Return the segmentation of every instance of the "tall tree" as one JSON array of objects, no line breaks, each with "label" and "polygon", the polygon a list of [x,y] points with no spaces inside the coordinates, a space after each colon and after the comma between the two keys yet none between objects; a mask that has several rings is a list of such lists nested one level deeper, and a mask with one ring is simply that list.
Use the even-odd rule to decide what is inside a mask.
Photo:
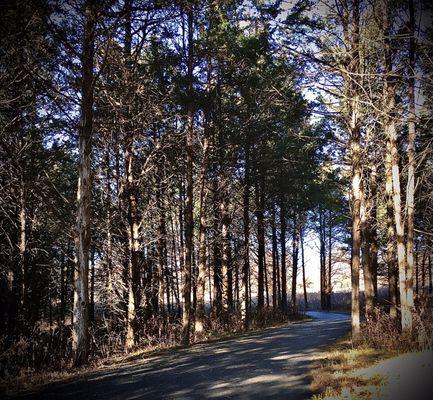
[{"label": "tall tree", "polygon": [[[135,127],[130,123],[131,117],[129,110],[129,105],[126,105],[126,123],[124,128],[125,144],[124,155],[125,153],[125,191],[127,206],[127,233],[129,254],[126,273],[127,281],[127,322],[125,344],[125,349],[131,349],[135,344],[137,339],[138,323],[137,313],[140,303],[140,296],[139,287],[140,277],[139,264],[140,254],[139,231],[138,205],[137,194],[137,184],[134,172],[135,168],[134,139]],[[132,6],[131,1],[125,1],[125,21],[124,25],[125,33],[124,53],[125,71],[125,85],[132,79],[132,62],[131,58],[132,34],[132,17],[131,12]]]},{"label": "tall tree", "polygon": [[385,119],[384,130],[389,143],[388,147],[391,169],[393,197],[393,206],[395,229],[397,244],[397,259],[398,263],[402,329],[407,332],[411,332],[412,328],[412,314],[408,297],[407,267],[404,223],[402,218],[401,199],[400,167],[399,162],[399,152],[397,140],[397,132],[395,124],[395,86],[397,77],[393,68],[393,58],[391,42],[392,36],[392,11],[390,1],[384,0],[383,7],[383,29],[384,51],[385,76],[384,87],[384,99]]},{"label": "tall tree", "polygon": [[351,190],[352,226],[352,254],[351,271],[352,293],[352,303],[351,307],[352,317],[352,337],[355,341],[359,339],[360,331],[359,287],[360,252],[361,246],[360,221],[361,203],[361,154],[360,143],[361,139],[360,120],[360,101],[359,88],[357,80],[359,76],[360,50],[360,5],[358,0],[354,0],[351,4],[350,10],[346,1],[342,1],[342,19],[345,43],[349,51],[346,68],[347,102],[347,117],[350,139],[351,175],[352,186]]},{"label": "tall tree", "polygon": [[[408,171],[406,195],[407,213],[407,241],[406,245],[407,261],[406,271],[407,291],[407,305],[411,310],[414,306],[413,289],[414,253],[414,236],[415,232],[414,228],[415,206],[415,152],[416,130],[415,88],[416,62],[416,43],[415,36],[416,32],[415,19],[415,8],[413,0],[408,0],[409,16],[409,47],[408,51],[409,55],[408,77],[408,99],[409,103],[408,140],[407,152],[408,164]],[[408,322],[408,330],[410,330],[410,323]]]},{"label": "tall tree", "polygon": [[86,363],[89,355],[89,311],[88,274],[89,267],[90,229],[92,178],[91,170],[92,156],[93,112],[94,90],[94,55],[96,20],[96,3],[92,0],[86,0],[84,7],[84,28],[81,61],[82,66],[81,87],[81,101],[80,110],[81,116],[79,134],[79,155],[77,201],[77,219],[75,243],[76,251],[75,261],[76,265],[74,277],[74,319],[72,340],[74,355],[74,365],[80,365]]},{"label": "tall tree", "polygon": [[182,332],[182,342],[187,345],[190,340],[191,323],[192,319],[191,308],[191,284],[193,245],[193,227],[194,223],[193,218],[193,153],[194,131],[194,121],[193,84],[194,54],[193,50],[194,42],[194,22],[193,3],[189,3],[186,10],[187,20],[188,49],[187,60],[188,96],[186,132],[186,194],[185,217],[185,254],[183,292],[183,309]]}]

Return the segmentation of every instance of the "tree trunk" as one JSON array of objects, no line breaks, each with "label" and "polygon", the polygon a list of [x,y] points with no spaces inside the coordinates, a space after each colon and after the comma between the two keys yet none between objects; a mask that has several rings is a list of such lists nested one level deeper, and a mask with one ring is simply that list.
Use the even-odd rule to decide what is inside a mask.
[{"label": "tree trunk", "polygon": [[265,293],[266,303],[266,307],[269,308],[270,304],[269,298],[269,294],[268,275],[268,271],[266,257],[266,250],[264,256],[264,262],[263,260],[264,266],[264,279]]},{"label": "tree trunk", "polygon": [[378,202],[377,193],[377,168],[374,161],[372,167],[371,165],[370,184],[371,190],[372,208],[370,216],[370,222],[369,226],[371,239],[370,247],[371,263],[371,269],[373,277],[374,300],[376,304],[378,297],[378,254],[377,219],[377,206]]},{"label": "tree trunk", "polygon": [[328,210],[328,214],[329,218],[328,223],[328,262],[327,279],[327,283],[326,288],[327,286],[326,302],[327,310],[331,310],[332,282],[332,227],[333,229],[332,220],[332,214],[331,210]]},{"label": "tree trunk", "polygon": [[85,16],[82,61],[81,95],[81,117],[79,135],[79,155],[77,201],[77,218],[75,244],[76,249],[74,283],[74,302],[72,344],[75,367],[87,363],[89,354],[88,305],[89,300],[88,291],[88,279],[90,236],[91,200],[92,187],[91,176],[92,150],[93,108],[93,85],[94,47],[96,22],[95,17],[95,4],[93,0],[85,0]]},{"label": "tree trunk", "polygon": [[187,119],[186,142],[186,194],[185,217],[185,254],[183,292],[183,303],[182,334],[182,343],[186,345],[190,343],[191,320],[191,283],[192,263],[193,241],[193,152],[194,130],[194,108],[192,100],[193,98],[193,70],[194,66],[193,51],[193,5],[189,4],[187,11],[188,33],[188,91],[189,95]]},{"label": "tree trunk", "polygon": [[[134,171],[135,158],[134,149],[134,132],[132,126],[128,126],[125,139],[125,170],[126,174],[125,191],[127,199],[128,209],[127,219],[128,227],[127,231],[129,255],[126,277],[127,281],[127,321],[125,347],[127,351],[136,344],[138,332],[138,326],[137,311],[140,305],[140,269],[139,262],[140,256],[139,233],[139,225],[137,195],[136,181]],[[132,35],[131,26],[131,5],[129,0],[125,7],[126,11],[125,18],[125,43],[124,54],[127,72],[129,70],[129,66],[131,55]],[[129,118],[132,116],[128,115],[125,117]],[[126,79],[130,79],[127,74]]]},{"label": "tree trunk", "polygon": [[359,127],[353,124],[351,131],[351,142],[352,166],[352,256],[351,271],[352,293],[352,305],[351,309],[352,317],[352,339],[355,341],[359,339],[360,331],[359,297],[359,277],[360,255],[361,236],[360,233],[360,197],[361,175],[360,150],[360,136]]},{"label": "tree trunk", "polygon": [[293,237],[292,272],[291,300],[292,310],[295,314],[297,309],[297,277],[298,273],[299,245],[299,217],[296,213],[293,220],[294,226]]},{"label": "tree trunk", "polygon": [[197,303],[195,321],[195,330],[196,334],[202,334],[204,327],[205,310],[206,264],[207,257],[206,246],[207,219],[206,217],[206,206],[208,195],[207,179],[206,178],[208,170],[208,154],[209,140],[205,136],[203,146],[203,156],[202,169],[200,179],[200,210],[199,219],[198,252],[198,268],[197,291]]},{"label": "tree trunk", "polygon": [[[164,298],[165,294],[169,292],[169,286],[167,283],[168,278],[167,254],[167,236],[165,218],[166,211],[165,210],[163,195],[163,189],[160,182],[156,183],[157,188],[156,193],[156,203],[158,211],[158,225],[157,229],[158,251],[158,269],[157,278],[159,282],[158,289],[158,305],[159,313],[165,320],[166,316],[165,303]],[[156,178],[158,179],[162,179],[162,175]],[[168,306],[169,301],[167,301]]]},{"label": "tree trunk", "polygon": [[424,252],[422,264],[421,275],[421,290],[423,295],[427,294],[426,293],[426,263],[427,253],[427,249],[425,249]]},{"label": "tree trunk", "polygon": [[258,297],[257,310],[259,314],[262,313],[264,306],[264,272],[265,250],[264,220],[263,206],[263,197],[262,192],[261,185],[257,185],[256,192],[256,207],[257,229],[258,253]]},{"label": "tree trunk", "polygon": [[277,307],[278,303],[278,294],[277,281],[278,277],[277,272],[277,258],[276,260],[278,250],[277,245],[276,227],[275,214],[275,206],[273,203],[272,208],[271,226],[272,236],[272,304],[274,311]]},{"label": "tree trunk", "polygon": [[[198,274],[198,269],[196,259],[196,253],[194,250],[194,245],[192,248],[192,277],[191,281],[192,291],[192,298],[191,317],[191,321],[192,325],[191,328],[194,328],[194,319],[197,302],[197,289],[196,285]],[[194,239],[194,235],[193,233],[193,237]],[[193,229],[194,231],[194,226]]]},{"label": "tree trunk", "polygon": [[[208,280],[209,292],[208,290],[209,296],[209,303],[212,307],[213,305],[213,291],[214,289],[212,283],[212,276],[211,263],[212,265],[211,256],[211,252],[208,252],[209,254],[207,258],[208,259],[207,266],[208,276]],[[207,238],[207,247],[210,248],[210,238]]]},{"label": "tree trunk", "polygon": [[416,253],[415,260],[415,273],[414,277],[415,285],[415,292],[418,298],[419,292],[419,266],[418,257],[418,253]]},{"label": "tree trunk", "polygon": [[352,292],[351,299],[352,329],[352,341],[359,340],[360,330],[359,285],[360,252],[361,246],[360,218],[361,204],[361,154],[360,143],[361,139],[360,122],[360,109],[359,88],[354,80],[358,79],[360,58],[360,31],[359,27],[360,15],[359,0],[355,0],[351,4],[352,8],[350,17],[346,4],[342,14],[343,24],[343,31],[345,43],[350,50],[350,56],[347,66],[347,73],[346,80],[348,104],[348,123],[350,139],[351,171],[351,187],[352,231],[352,247],[351,280]]},{"label": "tree trunk", "polygon": [[308,310],[308,305],[307,288],[306,277],[305,264],[304,243],[304,231],[302,228],[300,231],[300,235],[301,255],[302,270],[303,288],[304,302],[305,310]]},{"label": "tree trunk", "polygon": [[67,296],[67,270],[66,257],[63,249],[62,254],[61,260],[60,291],[60,299],[59,326],[62,330],[65,323],[66,302]]},{"label": "tree trunk", "polygon": [[[409,13],[410,17],[409,26],[410,30],[409,49],[408,93],[409,103],[408,145],[407,149],[408,165],[407,190],[406,193],[407,215],[407,239],[406,248],[407,252],[406,269],[406,274],[407,306],[410,312],[414,308],[413,287],[414,253],[414,229],[415,207],[415,143],[416,135],[415,124],[416,120],[415,99],[415,52],[416,48],[415,37],[415,15],[414,0],[409,0]],[[409,331],[411,328],[411,322],[407,321]]]},{"label": "tree trunk", "polygon": [[284,199],[281,199],[280,206],[280,234],[281,256],[281,308],[283,313],[287,315],[287,284],[286,261],[286,211],[285,206]]},{"label": "tree trunk", "polygon": [[399,275],[400,291],[401,321],[402,331],[409,333],[412,331],[412,321],[411,302],[408,296],[408,283],[406,273],[406,265],[407,267],[404,225],[402,218],[401,211],[400,172],[397,135],[393,114],[395,111],[395,83],[396,77],[393,71],[392,62],[392,58],[390,38],[391,21],[388,19],[391,13],[389,1],[384,0],[385,4],[384,21],[383,20],[384,32],[384,50],[385,68],[384,97],[384,108],[386,113],[385,122],[385,133],[389,142],[392,182],[394,219],[397,242],[397,256]]},{"label": "tree trunk", "polygon": [[432,274],[433,276],[432,265],[432,257],[433,256],[429,255],[428,260],[428,266],[429,284],[429,294],[431,295],[433,292],[433,281]]},{"label": "tree trunk", "polygon": [[213,254],[214,282],[213,289],[214,287],[213,306],[213,313],[216,318],[221,318],[222,314],[223,289],[222,268],[222,256],[221,247],[222,243],[221,238],[221,231],[220,198],[219,188],[216,176],[214,179],[214,190],[213,188],[214,196],[213,202],[214,214],[214,223],[213,230],[214,234],[213,239]]},{"label": "tree trunk", "polygon": [[[214,130],[211,114],[211,106],[205,108],[204,118],[203,157],[200,176],[200,198],[198,246],[198,274],[196,288],[197,286],[197,303],[195,319],[195,332],[200,335],[204,330],[205,307],[206,276],[207,246],[206,242],[207,228],[207,202],[209,195],[209,189],[207,180],[207,176],[209,167],[209,156],[211,152],[210,141]],[[207,61],[207,74],[206,97],[211,103],[212,81],[212,65],[209,59]]]},{"label": "tree trunk", "polygon": [[138,326],[137,325],[137,310],[139,306],[139,278],[140,274],[139,269],[139,233],[138,210],[134,172],[134,158],[132,133],[128,133],[127,143],[125,151],[126,171],[126,189],[128,209],[128,243],[129,253],[127,277],[127,285],[128,289],[127,300],[127,332],[125,345],[126,349],[130,349],[135,345]]},{"label": "tree trunk", "polygon": [[368,320],[372,315],[375,307],[374,296],[374,287],[372,265],[373,263],[371,251],[371,244],[372,240],[370,222],[371,224],[371,212],[372,202],[369,194],[362,192],[361,195],[361,217],[362,261],[364,283],[365,305],[365,313]]},{"label": "tree trunk", "polygon": [[90,296],[89,317],[89,322],[93,324],[95,321],[95,254],[96,250],[93,246],[89,254],[91,254],[90,259],[91,268],[90,273]]},{"label": "tree trunk", "polygon": [[111,209],[112,205],[111,184],[111,176],[110,155],[110,151],[107,145],[105,161],[106,165],[106,195],[105,199],[106,215],[106,219],[105,223],[106,229],[106,237],[104,246],[106,277],[106,299],[105,297],[106,304],[111,304],[112,299],[111,296],[113,292],[112,261],[112,214]]},{"label": "tree trunk", "polygon": [[[170,209],[170,221],[172,237],[172,247],[173,261],[175,273],[175,282],[173,282],[173,290],[176,301],[177,307],[177,314],[180,318],[181,314],[181,304],[180,300],[179,279],[179,269],[181,269],[180,265],[178,269],[177,255],[176,234],[175,226],[174,228],[173,217]],[[182,260],[181,256],[179,262],[181,264]]]},{"label": "tree trunk", "polygon": [[23,170],[21,178],[20,198],[19,221],[19,244],[18,242],[19,253],[18,270],[14,277],[14,292],[16,304],[15,308],[17,312],[15,323],[21,329],[27,325],[30,316],[29,285],[28,256],[27,241],[27,184],[24,175],[25,172]]},{"label": "tree trunk", "polygon": [[390,149],[389,151],[390,144],[387,140],[386,158],[385,161],[385,170],[386,180],[385,184],[386,196],[387,220],[387,231],[386,235],[387,239],[386,254],[386,261],[388,268],[389,295],[390,311],[389,311],[391,319],[396,320],[398,316],[397,314],[398,298],[398,273],[396,259],[395,236],[393,202],[392,198],[393,194],[392,183],[391,160]]},{"label": "tree trunk", "polygon": [[231,299],[232,301],[230,275],[231,275],[230,266],[230,253],[229,230],[229,225],[230,221],[228,211],[228,200],[225,194],[221,201],[220,205],[221,225],[221,241],[222,251],[221,264],[223,296],[222,295],[223,313],[223,319],[226,324],[228,322],[229,314],[231,310]]},{"label": "tree trunk", "polygon": [[232,313],[235,309],[234,300],[235,293],[234,292],[234,265],[233,260],[232,247],[231,243],[232,243],[229,227],[228,228],[228,236],[227,240],[228,252],[228,264],[227,283],[228,287],[227,288],[227,305],[228,311]]},{"label": "tree trunk", "polygon": [[[240,300],[240,285],[241,287],[240,281],[240,277],[239,258],[236,258],[236,260],[234,264],[235,272],[235,289],[234,287],[235,295],[235,311],[239,311],[241,307]],[[235,242],[234,250],[235,254],[239,254],[239,247],[236,243],[238,242]]]},{"label": "tree trunk", "polygon": [[185,265],[185,243],[184,236],[185,230],[184,225],[184,211],[185,205],[184,196],[184,187],[181,179],[179,182],[179,217],[178,215],[179,223],[179,227],[178,231],[179,243],[178,249],[179,253],[179,261],[180,283],[178,279],[178,292],[182,291],[181,300],[182,317],[183,319],[184,299],[183,292],[183,288]]},{"label": "tree trunk", "polygon": [[320,291],[321,309],[324,310],[326,309],[326,254],[326,250],[325,219],[325,213],[320,207],[319,212],[319,229],[320,251]]},{"label": "tree trunk", "polygon": [[242,282],[243,300],[241,309],[243,324],[245,330],[249,329],[250,321],[250,310],[249,299],[250,295],[249,290],[249,276],[250,272],[249,249],[250,221],[249,211],[250,201],[250,176],[249,178],[250,170],[250,146],[247,142],[245,146],[245,169],[243,195],[243,228],[244,232],[243,255],[244,259],[243,260]]}]

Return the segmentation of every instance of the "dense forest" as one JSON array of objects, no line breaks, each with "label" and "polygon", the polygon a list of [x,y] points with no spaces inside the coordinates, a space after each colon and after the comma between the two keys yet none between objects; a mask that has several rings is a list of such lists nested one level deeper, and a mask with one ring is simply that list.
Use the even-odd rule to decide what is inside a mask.
[{"label": "dense forest", "polygon": [[305,267],[305,240],[313,240],[318,244],[320,280],[320,307],[326,311],[332,308],[334,266],[338,262],[350,264],[351,286],[352,341],[360,340],[363,315],[367,322],[387,318],[404,337],[432,336],[431,311],[433,244],[433,76],[431,14],[428,2],[383,0],[264,1],[258,0],[11,0],[0,4],[0,375],[15,374],[19,369],[36,370],[86,364],[92,359],[144,347],[193,343],[223,332],[240,331],[297,318],[310,306]]}]

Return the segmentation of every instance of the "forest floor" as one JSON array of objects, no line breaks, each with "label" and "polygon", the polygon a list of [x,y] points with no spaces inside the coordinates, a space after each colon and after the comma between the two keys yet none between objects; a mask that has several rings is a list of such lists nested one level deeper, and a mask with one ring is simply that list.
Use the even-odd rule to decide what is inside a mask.
[{"label": "forest floor", "polygon": [[198,344],[191,347],[135,357],[118,365],[94,372],[90,371],[76,378],[47,385],[39,389],[22,394],[15,398],[28,399],[148,399],[225,399],[229,398],[244,399],[306,399],[312,395],[310,387],[311,378],[310,369],[314,360],[320,358],[324,350],[350,330],[350,320],[347,315],[332,313],[311,312],[312,321],[296,323],[289,323],[283,326],[266,329],[215,342]]}]

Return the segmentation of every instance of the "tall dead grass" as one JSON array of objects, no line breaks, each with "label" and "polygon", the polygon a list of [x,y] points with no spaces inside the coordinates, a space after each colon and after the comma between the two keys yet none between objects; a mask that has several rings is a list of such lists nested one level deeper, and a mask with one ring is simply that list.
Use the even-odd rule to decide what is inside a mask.
[{"label": "tall dead grass", "polygon": [[412,351],[433,350],[433,296],[420,296],[416,299],[415,308],[413,311],[413,329],[412,334],[408,334],[401,331],[399,318],[394,319],[380,307],[376,307],[373,314],[371,314],[362,328],[361,345],[370,346],[378,350],[395,351],[400,353]]}]

